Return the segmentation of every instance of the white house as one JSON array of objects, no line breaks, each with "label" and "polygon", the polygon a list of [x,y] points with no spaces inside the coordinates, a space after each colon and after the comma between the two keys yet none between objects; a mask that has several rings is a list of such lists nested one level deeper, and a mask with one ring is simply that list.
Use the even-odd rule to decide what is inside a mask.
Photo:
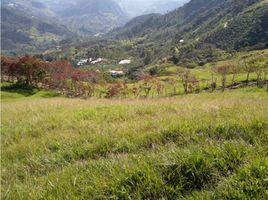
[{"label": "white house", "polygon": [[119,65],[122,65],[131,64],[131,60],[121,60],[119,63]]},{"label": "white house", "polygon": [[108,61],[107,60],[102,58],[99,58],[91,62],[91,64],[96,64],[104,62]]},{"label": "white house", "polygon": [[89,62],[89,59],[84,59],[80,60],[77,64],[79,66],[81,66]]},{"label": "white house", "polygon": [[119,77],[124,76],[124,72],[122,71],[111,70],[108,72],[112,75],[111,76],[115,77]]}]

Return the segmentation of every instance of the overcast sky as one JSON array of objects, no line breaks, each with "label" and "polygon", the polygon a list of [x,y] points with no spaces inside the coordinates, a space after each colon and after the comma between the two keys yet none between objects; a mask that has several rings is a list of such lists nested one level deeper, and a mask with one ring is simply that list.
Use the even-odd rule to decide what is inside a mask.
[{"label": "overcast sky", "polygon": [[[119,4],[125,13],[129,15],[130,17],[134,17],[139,15],[146,14],[153,12],[157,12],[158,11],[163,13],[166,11],[170,11],[170,9],[166,9],[171,7],[171,11],[182,4],[179,2],[186,2],[191,0],[112,0]],[[48,4],[53,6],[51,7],[58,5],[64,5],[69,4],[69,5],[75,2],[76,1],[81,1],[79,0],[35,0],[37,1],[50,3]],[[177,4],[173,2],[177,2],[178,2],[178,6],[175,5]],[[162,10],[158,9],[156,8],[162,8]],[[172,2],[173,4],[168,4]],[[159,7],[159,4],[163,4],[161,5]],[[57,4],[57,3],[61,3],[62,4]],[[5,1],[7,0],[3,0],[1,1]]]}]

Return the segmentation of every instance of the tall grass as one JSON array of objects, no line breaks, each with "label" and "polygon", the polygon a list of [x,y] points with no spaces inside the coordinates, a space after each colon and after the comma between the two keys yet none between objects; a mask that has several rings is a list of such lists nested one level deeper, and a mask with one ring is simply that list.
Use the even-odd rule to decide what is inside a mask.
[{"label": "tall grass", "polygon": [[244,89],[222,93],[202,94],[168,98],[133,100],[107,100],[93,99],[89,100],[58,98],[49,99],[39,98],[24,98],[17,101],[6,101],[2,103],[1,157],[2,169],[2,199],[178,199],[182,198],[189,199],[265,199],[267,195],[268,161],[267,157],[268,129],[268,94],[263,90]]}]

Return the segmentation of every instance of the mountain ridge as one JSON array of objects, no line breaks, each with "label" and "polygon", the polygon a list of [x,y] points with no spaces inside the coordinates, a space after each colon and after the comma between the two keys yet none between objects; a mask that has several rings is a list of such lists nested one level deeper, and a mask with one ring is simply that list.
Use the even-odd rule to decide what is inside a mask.
[{"label": "mountain ridge", "polygon": [[[164,15],[146,15],[135,18],[129,22],[123,27],[114,30],[109,33],[112,38],[119,40],[135,40],[135,38],[143,38],[143,44],[151,44],[150,51],[159,53],[153,54],[157,57],[172,55],[178,60],[201,60],[206,62],[214,60],[206,57],[211,57],[201,52],[203,51],[212,54],[216,53],[221,54],[221,50],[228,51],[238,51],[247,48],[266,48],[268,45],[268,30],[267,25],[268,17],[268,4],[266,0],[228,0],[224,1],[218,0],[193,0],[183,6]],[[200,55],[202,58],[198,59]]]},{"label": "mountain ridge", "polygon": [[69,28],[62,25],[58,24],[54,17],[55,16],[43,14],[41,8],[38,16],[33,15],[39,12],[32,10],[32,12],[28,12],[29,8],[21,6],[20,4],[1,4],[1,48],[3,52],[11,53],[14,54],[28,52],[41,52],[51,47],[59,44],[61,40],[73,37],[75,35],[67,29]]},{"label": "mountain ridge", "polygon": [[1,17],[2,51],[8,53],[38,53],[59,45],[63,41],[72,41],[72,38],[82,39],[80,37],[92,37],[101,35],[112,29],[125,23],[126,16],[119,6],[112,0],[104,0],[100,1],[96,0],[56,1],[58,2],[47,0],[42,1],[38,0],[3,0],[1,3],[2,16]]},{"label": "mountain ridge", "polygon": [[92,36],[96,34],[103,34],[118,26],[123,25],[126,21],[127,18],[125,14],[117,4],[112,0],[101,0],[103,1],[95,0],[78,0],[75,5],[72,5],[63,10],[58,14],[60,18],[62,23],[69,27],[72,31],[80,33],[83,35],[90,35]]}]

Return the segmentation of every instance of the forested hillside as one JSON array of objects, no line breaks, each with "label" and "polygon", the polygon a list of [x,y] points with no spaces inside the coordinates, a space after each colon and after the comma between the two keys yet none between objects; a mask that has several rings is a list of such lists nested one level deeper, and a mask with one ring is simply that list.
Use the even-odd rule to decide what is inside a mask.
[{"label": "forested hillside", "polygon": [[78,39],[84,40],[84,37],[89,38],[95,36],[100,36],[108,31],[125,23],[128,18],[118,5],[118,4],[111,0],[101,0],[103,1],[93,0],[88,1],[82,0],[70,1],[30,0],[32,1],[24,0],[5,0],[1,2],[1,7],[2,13],[1,18],[2,48],[3,52],[10,54],[40,53],[52,47],[56,47],[60,44],[70,44],[72,36]]},{"label": "forested hillside", "polygon": [[[229,28],[228,23],[225,25],[226,22],[231,22],[238,23],[235,25],[240,25],[238,19],[236,22],[236,18],[248,17],[250,12],[251,21],[246,21],[248,26],[247,29],[254,28],[251,26],[260,21],[264,21],[266,12],[267,15],[267,1],[261,0],[245,0],[241,1],[231,0],[222,1],[218,0],[191,0],[189,3],[182,7],[165,15],[159,15],[152,20],[145,22],[148,16],[147,15],[138,17],[134,19],[121,28],[115,30],[111,32],[116,38],[131,38],[140,36],[146,34],[148,29],[150,29],[150,36],[152,37],[161,35],[163,38],[176,35],[182,38],[188,35],[193,36],[189,38],[196,36],[200,37],[203,33],[207,37],[214,31],[218,31],[222,28]],[[140,29],[138,33],[130,35],[129,32],[133,32],[133,30],[138,28]],[[258,14],[260,15],[253,15]]]},{"label": "forested hillside", "polygon": [[22,54],[20,53],[40,52],[57,45],[64,39],[70,38],[74,36],[75,34],[69,31],[67,27],[60,25],[53,14],[44,5],[37,2],[31,4],[27,1],[22,0],[15,3],[1,2],[1,46],[3,52],[11,53],[15,54],[17,53]]},{"label": "forested hillside", "polygon": [[268,41],[268,27],[267,29],[268,3],[266,0],[246,0],[242,1],[232,0],[193,0],[184,6],[176,10],[165,15],[147,15],[135,18],[123,27],[116,29],[109,33],[110,36],[119,40],[124,39],[134,40],[137,38],[143,38],[143,44],[148,44],[150,50],[155,57],[173,55],[175,60],[190,60],[200,62],[212,61],[214,59],[218,59],[222,51],[235,51],[247,48],[252,49],[259,49],[267,47]]}]

